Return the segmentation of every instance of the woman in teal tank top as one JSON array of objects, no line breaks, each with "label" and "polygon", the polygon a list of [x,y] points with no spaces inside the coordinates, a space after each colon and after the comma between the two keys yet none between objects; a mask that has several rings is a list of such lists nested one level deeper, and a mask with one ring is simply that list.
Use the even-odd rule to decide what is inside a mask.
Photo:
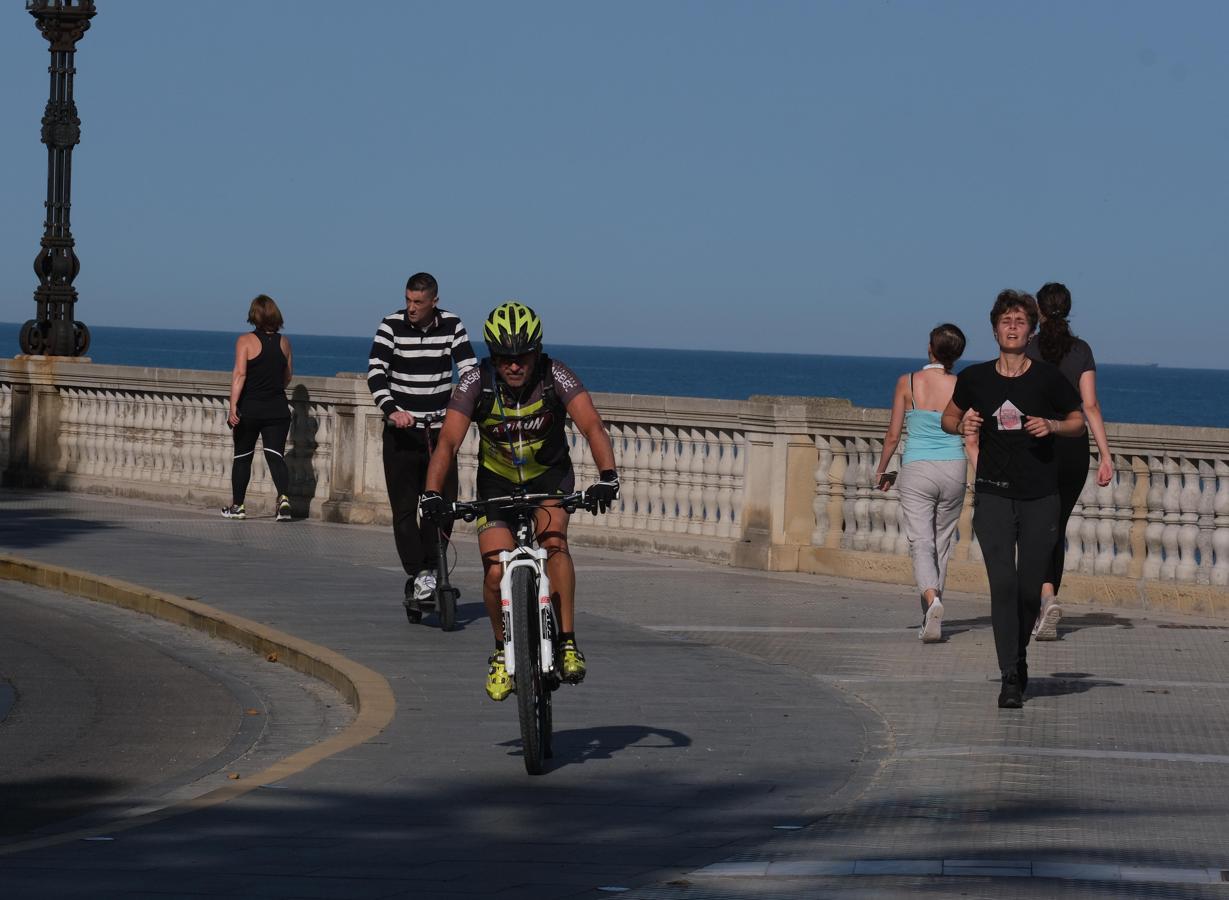
[{"label": "woman in teal tank top", "polygon": [[[976,442],[966,448],[966,439],[944,433],[940,425],[941,415],[951,398],[957,380],[951,370],[964,351],[965,337],[957,326],[948,323],[931,330],[928,347],[929,363],[918,371],[902,375],[896,383],[890,420],[876,474],[877,488],[882,491],[897,489],[924,618],[918,637],[927,643],[942,640],[942,594],[965,492],[967,459],[976,464]],[[899,478],[886,470],[901,440],[903,426],[906,437]]]}]

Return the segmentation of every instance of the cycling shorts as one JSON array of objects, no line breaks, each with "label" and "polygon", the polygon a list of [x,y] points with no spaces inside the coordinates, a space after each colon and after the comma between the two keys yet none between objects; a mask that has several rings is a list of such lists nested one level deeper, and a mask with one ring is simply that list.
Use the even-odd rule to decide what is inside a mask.
[{"label": "cycling shorts", "polygon": [[[534,478],[518,484],[509,480],[486,469],[479,468],[476,480],[476,491],[479,500],[508,496],[520,491],[530,494],[557,494],[561,496],[575,491],[575,476],[570,461],[565,465],[555,467]],[[511,520],[500,515],[490,518],[484,515],[476,519],[476,528],[479,533],[491,527],[511,528]]]}]

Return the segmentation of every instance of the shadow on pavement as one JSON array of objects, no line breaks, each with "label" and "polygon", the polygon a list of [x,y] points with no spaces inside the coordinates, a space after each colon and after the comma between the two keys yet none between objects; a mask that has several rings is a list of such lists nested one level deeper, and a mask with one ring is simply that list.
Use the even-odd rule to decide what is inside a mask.
[{"label": "shadow on pavement", "polygon": [[0,548],[19,550],[58,544],[82,534],[112,529],[111,524],[90,520],[63,516],[64,510],[46,509],[8,509],[0,502]]},{"label": "shadow on pavement", "polygon": [[[560,731],[554,733],[552,742],[553,756],[548,762],[547,771],[590,761],[612,759],[614,755],[634,747],[638,750],[684,748],[692,746],[692,739],[682,732],[639,725],[622,725]],[[504,742],[499,745],[515,748],[509,755],[520,758],[522,742],[518,739]]]}]

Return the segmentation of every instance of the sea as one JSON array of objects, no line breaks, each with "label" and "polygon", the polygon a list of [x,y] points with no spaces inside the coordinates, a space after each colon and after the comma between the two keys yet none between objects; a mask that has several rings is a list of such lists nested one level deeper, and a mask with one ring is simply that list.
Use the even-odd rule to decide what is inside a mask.
[{"label": "sea", "polygon": [[[552,344],[546,350],[572,368],[591,391],[743,400],[756,395],[847,398],[856,406],[889,408],[895,381],[900,374],[919,368],[926,360],[910,358],[632,348]],[[1176,368],[1151,365],[1097,364],[1098,394],[1106,422],[1229,427],[1229,370]],[[235,332],[229,332],[90,326],[91,342],[87,357],[99,364],[225,371],[232,369]],[[365,373],[371,337],[303,335],[287,334],[293,342],[295,375],[332,376],[341,373]],[[19,354],[19,324],[0,322],[0,346]],[[481,354],[484,349],[479,340],[474,347]]]}]

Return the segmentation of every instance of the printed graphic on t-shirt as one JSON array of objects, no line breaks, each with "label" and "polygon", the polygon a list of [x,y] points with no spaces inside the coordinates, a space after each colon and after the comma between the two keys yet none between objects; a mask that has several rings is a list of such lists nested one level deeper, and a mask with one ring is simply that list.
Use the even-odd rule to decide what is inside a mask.
[{"label": "printed graphic on t-shirt", "polygon": [[998,422],[998,429],[1002,431],[1016,431],[1022,429],[1022,411],[1015,406],[1010,400],[1006,400],[993,414]]}]

